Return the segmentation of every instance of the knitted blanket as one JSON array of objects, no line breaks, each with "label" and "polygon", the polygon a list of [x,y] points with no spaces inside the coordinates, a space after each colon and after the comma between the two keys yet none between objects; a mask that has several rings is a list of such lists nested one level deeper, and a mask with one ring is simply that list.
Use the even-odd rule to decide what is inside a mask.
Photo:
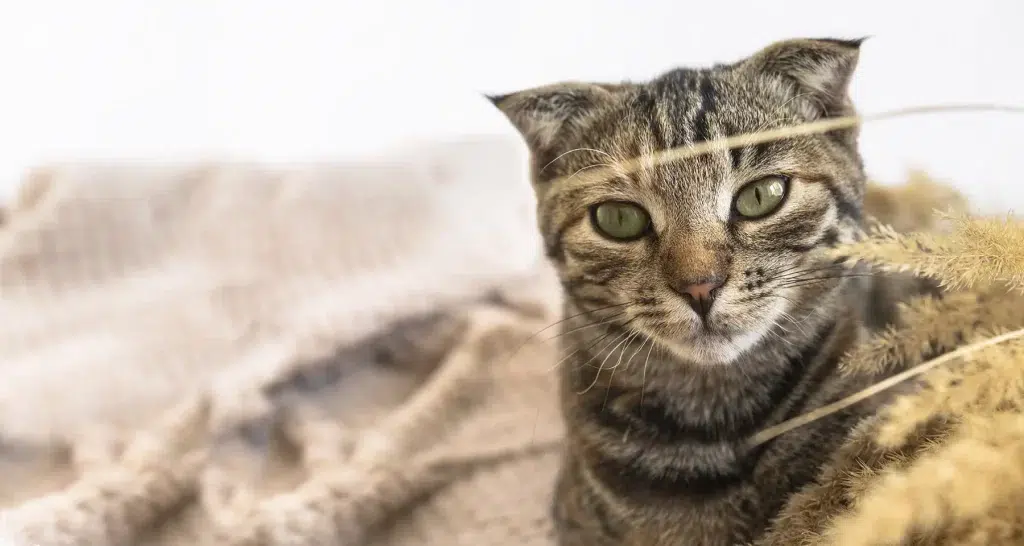
[{"label": "knitted blanket", "polygon": [[387,156],[333,165],[62,165],[36,170],[28,177],[0,227],[0,504],[0,535],[18,546],[374,544],[547,543],[547,495],[555,471],[560,430],[552,378],[552,344],[526,338],[555,319],[559,293],[534,236],[533,197],[527,181],[525,148],[514,139],[483,137],[389,150]]}]

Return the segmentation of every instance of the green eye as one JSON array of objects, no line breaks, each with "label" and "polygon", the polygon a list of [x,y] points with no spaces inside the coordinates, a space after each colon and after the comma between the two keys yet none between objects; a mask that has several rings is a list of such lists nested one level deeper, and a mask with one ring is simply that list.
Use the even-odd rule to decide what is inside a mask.
[{"label": "green eye", "polygon": [[646,234],[650,226],[650,218],[647,212],[639,206],[631,203],[619,202],[606,202],[596,206],[592,211],[592,221],[598,231],[610,238],[622,241],[626,241],[636,239]]},{"label": "green eye", "polygon": [[734,208],[738,214],[747,219],[756,219],[767,215],[775,211],[783,201],[787,189],[788,179],[781,176],[769,176],[748,184],[742,188],[736,197]]}]

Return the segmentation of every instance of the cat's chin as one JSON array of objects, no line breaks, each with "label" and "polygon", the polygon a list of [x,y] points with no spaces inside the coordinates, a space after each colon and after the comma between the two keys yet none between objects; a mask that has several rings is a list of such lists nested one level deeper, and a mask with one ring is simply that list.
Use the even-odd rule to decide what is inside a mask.
[{"label": "cat's chin", "polygon": [[728,365],[737,360],[745,353],[756,345],[763,338],[763,333],[755,331],[744,331],[727,333],[710,330],[704,330],[686,339],[663,339],[659,340],[673,355],[682,360],[699,365],[715,366]]}]

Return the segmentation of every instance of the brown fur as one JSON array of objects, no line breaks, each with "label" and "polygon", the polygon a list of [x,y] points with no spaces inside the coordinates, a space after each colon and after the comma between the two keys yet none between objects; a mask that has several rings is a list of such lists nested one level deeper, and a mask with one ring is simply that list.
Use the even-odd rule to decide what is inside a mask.
[{"label": "brown fur", "polygon": [[[794,138],[659,164],[641,162],[634,173],[618,168],[623,162],[662,150],[854,112],[846,91],[858,59],[859,41],[823,40],[781,41],[736,64],[672,71],[648,82],[613,84],[563,83],[492,98],[531,145],[540,232],[564,286],[566,315],[561,338],[568,355],[560,369],[562,407],[569,435],[564,463],[555,491],[554,514],[562,546],[646,545],[734,545],[760,537],[790,495],[811,481],[830,454],[867,410],[867,404],[833,415],[753,449],[744,442],[755,431],[838,398],[873,379],[834,374],[839,357],[869,329],[892,321],[893,305],[868,301],[873,283],[822,260],[815,251],[861,237],[865,179],[857,149],[856,128]],[[592,207],[609,200],[639,204],[651,216],[652,232],[627,243],[602,236],[591,222]],[[733,202],[738,191],[753,180],[782,175],[790,181],[786,198],[776,212],[755,221],[738,217]],[[725,279],[704,322],[672,286],[692,284],[711,278]],[[608,167],[615,176],[596,178],[578,176],[592,167]]]}]

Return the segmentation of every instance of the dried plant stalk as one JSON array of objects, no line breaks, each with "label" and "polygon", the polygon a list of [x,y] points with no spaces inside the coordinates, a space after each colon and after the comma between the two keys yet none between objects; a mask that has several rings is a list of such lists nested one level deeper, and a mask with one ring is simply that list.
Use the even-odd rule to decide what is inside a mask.
[{"label": "dried plant stalk", "polygon": [[847,374],[865,373],[874,375],[909,368],[964,344],[972,337],[972,332],[1024,327],[1024,295],[1008,292],[1003,285],[992,285],[976,291],[950,293],[939,299],[928,296],[914,298],[902,306],[900,313],[900,324],[891,326],[868,340],[846,355],[840,364],[840,369]]},{"label": "dried plant stalk", "polygon": [[[1024,223],[1014,218],[976,218],[962,212],[941,214],[929,229],[941,224],[949,229],[901,233],[890,225],[877,228],[864,240],[835,250],[833,255],[848,257],[848,263],[869,262],[880,270],[909,273],[937,280],[946,291],[940,298],[915,298],[901,307],[900,321],[847,355],[841,365],[844,373],[900,373],[830,407],[821,408],[780,426],[787,431],[912,377],[919,379],[918,389],[902,395],[857,430],[814,484],[790,500],[773,529],[757,546],[805,545],[862,546],[881,544],[958,545],[1024,544],[1024,402]],[[763,431],[762,439],[784,431]]]},{"label": "dried plant stalk", "polygon": [[1016,412],[1004,412],[970,417],[966,420],[949,442],[902,470],[888,473],[880,478],[876,486],[858,498],[853,511],[836,519],[829,532],[827,544],[838,546],[868,546],[905,543],[912,539],[919,543],[932,543],[950,528],[970,522],[982,521],[1001,505],[1010,500],[1024,498],[1024,416]]},{"label": "dried plant stalk", "polygon": [[866,261],[884,270],[910,273],[937,279],[944,288],[951,290],[968,289],[991,283],[1005,283],[1010,289],[1024,289],[1024,225],[1012,218],[980,218],[962,214],[949,213],[944,215],[953,226],[949,234],[922,232],[904,235],[890,227],[882,226],[874,230],[870,237],[860,242],[838,248],[831,252],[834,256]]}]

